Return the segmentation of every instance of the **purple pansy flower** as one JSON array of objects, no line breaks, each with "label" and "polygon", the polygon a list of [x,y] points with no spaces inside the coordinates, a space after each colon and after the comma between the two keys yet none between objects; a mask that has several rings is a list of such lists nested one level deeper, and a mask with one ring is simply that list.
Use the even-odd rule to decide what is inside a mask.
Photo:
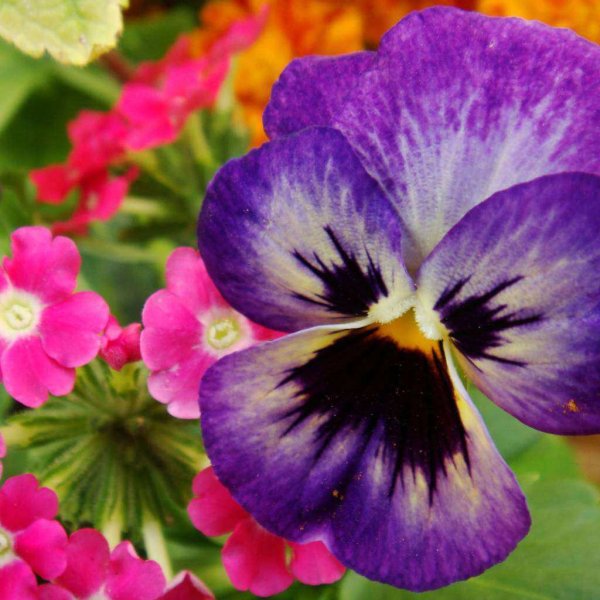
[{"label": "purple pansy flower", "polygon": [[264,123],[273,141],[222,168],[210,186],[199,222],[200,249],[216,286],[235,309],[262,325],[292,335],[224,357],[205,374],[200,393],[204,441],[215,471],[237,501],[271,532],[300,543],[322,540],[341,562],[365,576],[412,590],[431,589],[478,574],[506,557],[527,532],[531,521],[519,486],[493,444],[458,375],[455,363],[497,404],[527,424],[547,432],[573,435],[600,431],[600,49],[570,32],[516,19],[495,19],[451,9],[436,8],[408,16],[383,38],[379,51],[337,58],[308,57],[292,62],[275,85]]}]

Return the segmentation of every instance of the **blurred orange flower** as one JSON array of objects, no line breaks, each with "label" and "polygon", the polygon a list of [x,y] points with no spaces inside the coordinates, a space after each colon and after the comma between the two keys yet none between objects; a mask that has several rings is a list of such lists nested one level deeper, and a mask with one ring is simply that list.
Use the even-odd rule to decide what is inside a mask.
[{"label": "blurred orange flower", "polygon": [[257,13],[267,5],[268,17],[262,33],[254,44],[240,54],[234,84],[234,93],[243,113],[243,118],[251,132],[251,143],[256,146],[266,140],[262,125],[262,114],[269,99],[271,87],[285,66],[295,57],[310,54],[339,54],[352,52],[368,47],[376,47],[381,35],[408,13],[435,5],[447,5],[497,16],[517,16],[544,21],[557,27],[569,27],[593,41],[600,41],[600,0],[211,0],[201,11],[202,28],[192,37],[200,55],[237,20]]}]

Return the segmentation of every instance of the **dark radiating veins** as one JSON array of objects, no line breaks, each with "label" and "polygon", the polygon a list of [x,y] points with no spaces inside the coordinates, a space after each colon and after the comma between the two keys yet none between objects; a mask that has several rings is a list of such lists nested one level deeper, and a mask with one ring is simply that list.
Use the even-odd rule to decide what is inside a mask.
[{"label": "dark radiating veins", "polygon": [[[291,369],[280,385],[292,382],[299,386],[297,407],[281,416],[289,423],[284,435],[317,416],[326,418],[316,430],[314,444],[314,458],[318,461],[338,435],[352,431],[359,434],[361,443],[352,456],[357,462],[373,440],[377,453],[381,453],[389,472],[389,495],[393,494],[398,485],[404,485],[407,472],[413,479],[420,470],[428,485],[430,503],[434,502],[435,491],[440,477],[446,476],[447,460],[460,453],[469,467],[467,437],[457,406],[451,381],[447,372],[441,344],[425,342],[425,348],[402,348],[392,339],[383,335],[374,326],[348,332],[317,352],[306,364]],[[334,486],[342,497],[350,481],[340,481]]]},{"label": "dark radiating veins", "polygon": [[356,256],[345,249],[340,242],[331,227],[327,226],[325,230],[335,252],[336,260],[330,263],[321,258],[316,252],[310,257],[305,256],[297,251],[293,253],[295,258],[322,281],[324,288],[323,293],[314,297],[296,293],[297,297],[313,304],[324,306],[333,312],[356,317],[366,316],[370,307],[377,302],[380,298],[388,295],[388,290],[378,266],[374,264],[371,256],[367,253],[369,264],[364,271]]},{"label": "dark radiating veins", "polygon": [[498,356],[490,352],[495,348],[501,347],[506,341],[502,334],[511,329],[539,322],[544,316],[538,313],[533,314],[522,311],[509,312],[507,305],[497,302],[498,295],[521,280],[523,276],[518,276],[497,285],[487,292],[473,295],[459,301],[458,297],[470,278],[465,278],[443,292],[433,308],[443,314],[442,321],[450,332],[450,336],[459,350],[470,359],[479,359],[484,358],[495,361],[524,367],[523,361]]}]

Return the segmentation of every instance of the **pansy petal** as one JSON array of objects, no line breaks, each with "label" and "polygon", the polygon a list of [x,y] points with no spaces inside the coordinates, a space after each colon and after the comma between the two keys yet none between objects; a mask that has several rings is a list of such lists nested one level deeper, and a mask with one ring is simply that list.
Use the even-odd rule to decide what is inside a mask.
[{"label": "pansy petal", "polygon": [[372,306],[383,300],[399,303],[411,293],[412,287],[400,258],[400,226],[395,212],[376,184],[366,173],[342,136],[334,130],[314,128],[267,144],[240,159],[231,161],[218,172],[208,191],[199,220],[199,246],[208,270],[219,290],[235,309],[262,325],[281,331],[297,330],[312,325],[343,322],[366,316]]},{"label": "pansy petal", "polygon": [[[507,556],[528,530],[529,520],[524,498],[513,476],[496,451],[465,391],[454,392],[454,373],[448,374],[440,345],[426,340],[401,348],[386,327],[369,327],[342,332],[321,327],[305,331],[225,357],[206,373],[200,390],[204,443],[216,474],[236,500],[271,532],[301,544],[321,539],[342,563],[367,577],[412,590],[430,589],[476,575]],[[407,339],[415,341],[414,330],[406,329]]]},{"label": "pansy petal", "polygon": [[308,56],[293,60],[282,73],[272,89],[270,101],[265,110],[263,117],[265,131],[272,139],[290,134],[310,126],[329,126],[333,118],[340,111],[348,91],[358,83],[360,75],[374,63],[377,54],[373,52],[360,52],[341,56]]},{"label": "pansy petal", "polygon": [[499,190],[548,174],[574,170],[600,174],[600,128],[589,125],[598,122],[600,111],[600,48],[569,31],[519,19],[494,19],[475,13],[439,7],[410,15],[384,36],[379,50],[377,67],[366,72],[345,98],[344,108],[332,125],[342,131],[360,157],[368,172],[379,181],[395,203],[405,223],[403,242],[407,266],[414,271],[447,231],[470,209]]},{"label": "pansy petal", "polygon": [[437,312],[462,356],[462,363],[469,376],[490,399],[527,424],[547,432],[567,434],[600,433],[600,205],[600,177],[583,174],[563,174],[549,176],[500,192],[470,211],[446,236],[422,266],[418,280],[419,294],[426,307]]},{"label": "pansy petal", "polygon": [[248,591],[257,596],[264,597],[281,593],[293,583],[293,577],[287,567],[285,541],[262,528],[249,516],[238,524],[224,546],[222,552],[222,558],[224,567],[235,588],[244,591]]}]

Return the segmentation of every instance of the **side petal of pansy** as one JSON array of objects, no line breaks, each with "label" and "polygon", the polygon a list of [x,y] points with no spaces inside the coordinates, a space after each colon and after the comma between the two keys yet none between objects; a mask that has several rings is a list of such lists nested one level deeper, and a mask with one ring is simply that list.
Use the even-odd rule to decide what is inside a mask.
[{"label": "side petal of pansy", "polygon": [[[266,112],[269,131],[293,132],[293,126],[307,127],[309,115],[314,124],[321,124],[321,113],[301,102],[317,95],[336,99],[344,87],[343,101],[332,120],[332,126],[340,130],[355,149],[367,171],[380,183],[404,220],[404,258],[409,269],[414,272],[440,239],[468,210],[496,192],[543,175],[567,171],[600,172],[600,129],[589,125],[597,122],[600,109],[600,48],[565,29],[554,29],[544,24],[516,19],[499,19],[446,7],[437,7],[409,15],[383,37],[376,61],[347,89],[347,79],[325,78],[310,69],[314,58],[300,58],[281,77]],[[304,70],[308,74],[300,90],[294,73]]]},{"label": "side petal of pansy", "polygon": [[340,111],[347,93],[359,80],[360,75],[373,65],[376,59],[376,52],[361,52],[336,57],[310,56],[293,60],[285,69],[271,91],[271,97],[263,115],[264,129],[271,139],[291,134],[308,126],[329,126],[332,120]]},{"label": "side petal of pansy", "polygon": [[233,307],[260,324],[281,331],[292,331],[315,325],[347,322],[366,317],[373,306],[379,303],[399,305],[412,293],[413,287],[400,258],[400,224],[395,211],[373,179],[369,177],[341,134],[331,129],[311,128],[289,137],[273,141],[239,159],[231,161],[220,170],[207,191],[198,226],[199,246],[209,272],[219,290]]},{"label": "side petal of pansy", "polygon": [[457,377],[447,369],[441,344],[423,338],[410,313],[398,323],[343,331],[320,326],[225,357],[206,373],[200,390],[204,444],[217,475],[237,501],[271,532],[298,543],[322,541],[342,563],[367,577],[416,591],[439,587],[477,574],[506,557],[530,528],[526,503],[514,477],[497,452],[464,390],[456,391]]},{"label": "side petal of pansy", "polygon": [[600,433],[600,203],[600,176],[571,173],[544,177],[499,193],[473,209],[449,232],[422,266],[418,276],[418,293],[426,311],[437,313],[459,353],[461,363],[467,374],[490,399],[527,424],[544,431],[563,434]]}]

